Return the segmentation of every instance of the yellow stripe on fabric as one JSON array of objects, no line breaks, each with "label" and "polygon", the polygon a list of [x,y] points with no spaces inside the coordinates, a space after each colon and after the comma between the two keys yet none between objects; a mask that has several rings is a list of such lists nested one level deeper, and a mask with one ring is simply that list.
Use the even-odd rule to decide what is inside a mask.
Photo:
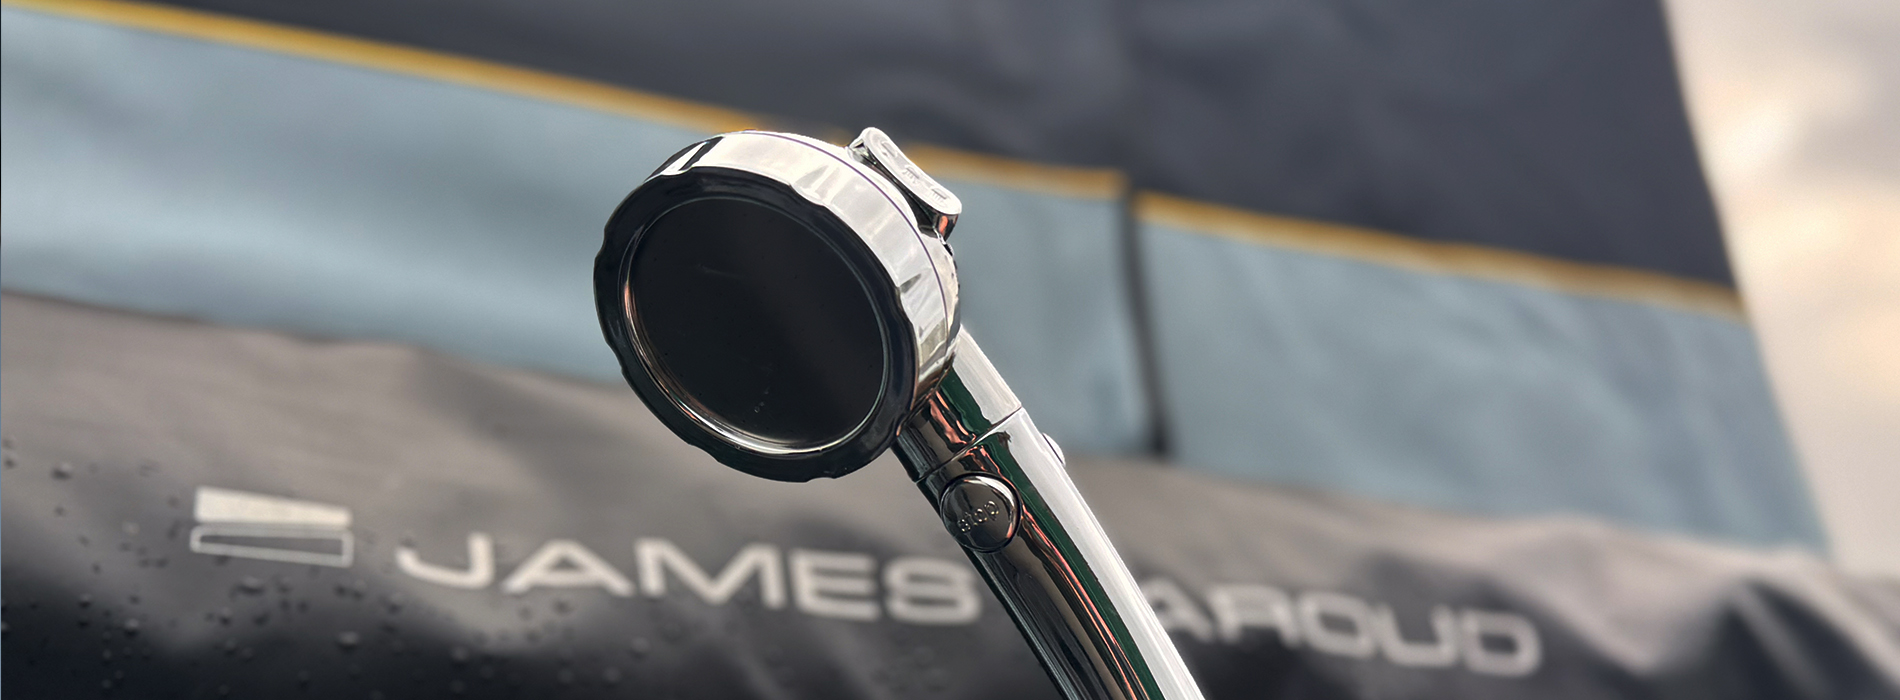
[{"label": "yellow stripe on fabric", "polygon": [[1042,164],[921,144],[907,144],[903,147],[906,155],[933,176],[974,181],[1060,196],[1089,199],[1113,200],[1121,196],[1126,186],[1126,179],[1119,171],[1105,168],[1096,169]]},{"label": "yellow stripe on fabric", "polygon": [[1470,244],[1427,241],[1371,229],[1263,214],[1143,191],[1136,198],[1136,214],[1140,222],[1315,254],[1338,257],[1409,270],[1532,286],[1583,296],[1653,304],[1745,321],[1741,299],[1735,291],[1720,285],[1625,267],[1572,262],[1533,254]]},{"label": "yellow stripe on fabric", "polygon": [[602,83],[447,54],[246,19],[177,8],[116,0],[3,0],[7,6],[218,43],[377,70],[525,96],[642,118],[715,133],[756,127],[762,120],[739,112],[638,92]]}]

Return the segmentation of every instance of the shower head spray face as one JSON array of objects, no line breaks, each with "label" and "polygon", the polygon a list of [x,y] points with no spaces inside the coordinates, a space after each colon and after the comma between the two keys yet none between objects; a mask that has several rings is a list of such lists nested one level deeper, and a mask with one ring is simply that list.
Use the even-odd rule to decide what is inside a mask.
[{"label": "shower head spray face", "polygon": [[[606,242],[596,262],[596,299],[603,328],[637,394],[672,430],[727,465],[762,477],[791,481],[846,474],[871,461],[893,444],[902,421],[945,368],[955,330],[955,269],[942,238],[960,209],[954,197],[907,162],[882,133],[870,130],[848,150],[790,134],[743,132],[708,139],[674,156],[626,199],[608,223]],[[934,197],[925,204],[898,185],[892,171],[905,173]]]}]

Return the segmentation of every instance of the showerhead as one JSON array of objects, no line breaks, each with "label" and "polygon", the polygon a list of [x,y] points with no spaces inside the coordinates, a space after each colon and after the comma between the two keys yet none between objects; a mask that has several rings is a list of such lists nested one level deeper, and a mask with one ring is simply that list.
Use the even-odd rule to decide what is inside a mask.
[{"label": "showerhead", "polygon": [[1191,676],[1129,573],[1065,472],[1060,451],[1039,430],[959,321],[957,274],[945,239],[962,211],[957,198],[911,163],[881,131],[868,128],[846,149],[795,135],[751,131],[727,134],[694,144],[672,157],[627,197],[610,219],[595,269],[596,303],[604,332],[635,392],[671,430],[731,468],[786,482],[840,476],[858,469],[895,445],[899,459],[1010,614],[1057,684],[1070,698],[1200,698]]},{"label": "showerhead", "polygon": [[674,156],[626,199],[609,222],[594,276],[601,323],[631,386],[669,428],[729,466],[766,478],[793,481],[843,475],[869,462],[891,446],[903,421],[947,365],[956,326],[956,272],[943,239],[961,209],[956,199],[902,156],[883,133],[871,128],[846,149],[794,135],[763,132],[730,133],[693,145]]}]

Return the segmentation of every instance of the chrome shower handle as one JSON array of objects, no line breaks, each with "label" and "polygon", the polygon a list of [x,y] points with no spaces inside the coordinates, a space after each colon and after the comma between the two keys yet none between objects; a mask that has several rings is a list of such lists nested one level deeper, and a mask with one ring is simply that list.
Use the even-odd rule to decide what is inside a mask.
[{"label": "chrome shower handle", "polygon": [[1133,577],[1067,473],[1060,449],[1036,425],[966,330],[955,338],[951,365],[943,379],[901,429],[895,449],[910,474],[1018,626],[1048,672],[1069,698],[1196,699],[1202,697],[1185,663],[1151,609]]}]

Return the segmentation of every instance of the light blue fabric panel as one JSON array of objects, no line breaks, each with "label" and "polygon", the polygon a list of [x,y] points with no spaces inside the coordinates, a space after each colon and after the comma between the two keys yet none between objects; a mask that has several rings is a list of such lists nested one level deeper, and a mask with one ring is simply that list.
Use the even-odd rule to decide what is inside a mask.
[{"label": "light blue fabric panel", "polygon": [[1120,206],[1115,200],[1072,198],[947,178],[943,180],[963,201],[966,213],[950,238],[958,264],[964,323],[1035,417],[1039,427],[1056,438],[1065,449],[1102,454],[1135,454],[1147,449],[1150,416],[1143,388],[1119,236]]},{"label": "light blue fabric panel", "polygon": [[1734,321],[1672,308],[1597,299],[1505,283],[1411,271],[1148,224],[1143,231],[1170,428],[1182,463],[1215,472],[1339,490],[1416,504],[1489,514],[1579,513],[1653,529],[1755,544],[1796,544],[1822,550],[1825,539],[1779,420],[1750,329]]},{"label": "light blue fabric panel", "polygon": [[602,378],[619,376],[613,355],[600,338],[591,295],[591,270],[603,223],[622,197],[663,158],[706,134],[447,84],[7,9],[5,13],[3,71],[4,254],[0,266],[6,288],[120,307],[331,336],[412,342],[486,360]]},{"label": "light blue fabric panel", "polygon": [[[483,360],[618,382],[618,366],[599,334],[591,291],[592,263],[606,218],[625,194],[667,156],[707,133],[569,106],[375,71],[9,9],[5,9],[1,116],[0,282],[5,288],[119,307],[328,336],[409,342]],[[1115,254],[1115,203],[1053,196],[976,183],[952,182],[971,210],[954,240],[962,263],[967,320],[1044,425],[1071,448],[1110,453],[1140,446],[1146,419]]]}]

